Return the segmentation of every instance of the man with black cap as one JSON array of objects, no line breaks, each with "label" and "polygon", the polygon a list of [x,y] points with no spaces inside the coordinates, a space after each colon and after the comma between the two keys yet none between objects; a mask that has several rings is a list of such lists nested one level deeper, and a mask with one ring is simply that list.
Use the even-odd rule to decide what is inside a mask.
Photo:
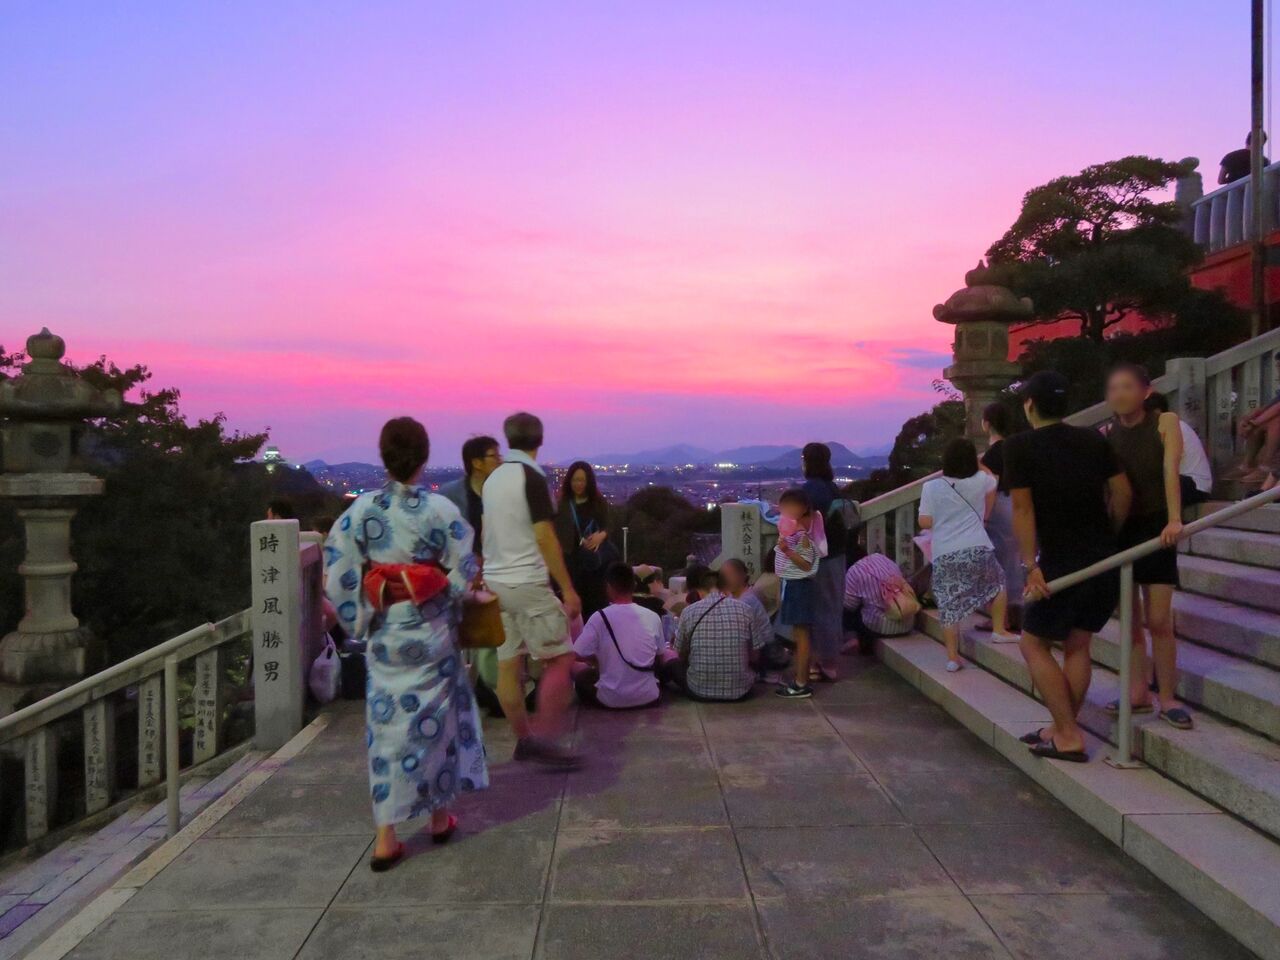
[{"label": "man with black cap", "polygon": [[[1090,642],[1110,618],[1118,602],[1118,574],[1114,571],[1050,596],[1046,583],[1088,566],[1117,552],[1116,533],[1127,516],[1133,498],[1130,483],[1105,438],[1097,431],[1070,426],[1062,422],[1068,408],[1068,380],[1054,371],[1039,371],[1027,380],[1022,389],[1023,406],[1033,430],[1005,439],[1005,474],[1013,503],[1014,531],[1026,576],[1024,596],[1029,605],[1025,613],[1021,647],[1036,688],[1040,690],[1054,725],[1023,737],[1037,756],[1080,762],[1087,761],[1084,736],[1076,721],[1091,679]],[[1052,641],[1064,644],[1064,663],[1060,667],[1049,648]]]}]

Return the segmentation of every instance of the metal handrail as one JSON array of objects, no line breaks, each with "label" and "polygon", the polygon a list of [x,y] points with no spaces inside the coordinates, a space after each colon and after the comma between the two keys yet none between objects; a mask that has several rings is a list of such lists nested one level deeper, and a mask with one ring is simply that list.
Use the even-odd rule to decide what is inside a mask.
[{"label": "metal handrail", "polygon": [[[1052,595],[1118,568],[1121,572],[1119,609],[1120,661],[1119,680],[1120,690],[1116,756],[1108,760],[1116,767],[1127,768],[1135,766],[1132,757],[1132,706],[1130,694],[1131,675],[1132,631],[1133,563],[1164,548],[1160,538],[1156,537],[1126,549],[1095,563],[1049,582],[1046,587]],[[1280,484],[1271,489],[1257,494],[1184,525],[1179,542],[1248,512],[1280,500]]]}]

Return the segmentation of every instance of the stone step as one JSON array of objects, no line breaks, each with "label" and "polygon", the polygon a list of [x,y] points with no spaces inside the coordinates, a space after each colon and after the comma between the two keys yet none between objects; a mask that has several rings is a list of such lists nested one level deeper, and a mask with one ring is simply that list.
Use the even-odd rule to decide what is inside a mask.
[{"label": "stone step", "polygon": [[[1079,764],[1039,760],[1017,738],[1047,722],[1044,706],[983,670],[969,669],[952,675],[945,672],[945,652],[931,638],[918,634],[877,641],[881,659],[1177,892],[1264,960],[1280,959],[1280,843],[1251,828],[1150,769],[1119,770],[1101,760],[1107,746],[1094,737],[1089,737],[1090,763]],[[1016,645],[995,645],[997,650],[1017,652]],[[1184,736],[1200,736],[1201,729]]]},{"label": "stone step", "polygon": [[1220,527],[1210,529],[1194,535],[1183,541],[1181,547],[1182,553],[1215,558],[1250,566],[1280,569],[1280,537],[1270,533]]},{"label": "stone step", "polygon": [[[1219,651],[1181,642],[1178,653],[1179,680],[1178,696],[1190,703],[1280,742],[1280,673],[1267,666],[1249,662]],[[1118,673],[1120,660],[1119,623],[1113,619],[1096,637],[1092,645],[1092,656],[1094,661]]]},{"label": "stone step", "polygon": [[[1263,533],[1280,534],[1280,505],[1270,504],[1224,522],[1223,528],[1255,531]],[[1233,501],[1211,501],[1198,507],[1200,516],[1205,516],[1229,506],[1233,505]]]},{"label": "stone step", "polygon": [[[1151,714],[1133,717],[1135,754],[1162,773],[1257,828],[1280,839],[1280,746],[1254,733],[1197,712],[1193,731],[1178,731]],[[962,635],[962,655],[1017,689],[1028,693],[1033,685],[1018,644],[991,644],[989,635],[966,631]],[[1104,668],[1095,670],[1086,703],[1081,712],[1080,723],[1094,735],[1115,743],[1117,720],[1105,712],[1104,705],[1118,696],[1118,677]],[[934,610],[921,616],[922,630],[940,642],[942,631]]]},{"label": "stone step", "polygon": [[1193,555],[1183,555],[1178,562],[1182,590],[1259,609],[1280,613],[1280,571],[1244,565],[1218,559]]},{"label": "stone step", "polygon": [[1174,594],[1175,624],[1179,637],[1239,657],[1280,668],[1280,614],[1241,606],[1211,597],[1180,591]]}]

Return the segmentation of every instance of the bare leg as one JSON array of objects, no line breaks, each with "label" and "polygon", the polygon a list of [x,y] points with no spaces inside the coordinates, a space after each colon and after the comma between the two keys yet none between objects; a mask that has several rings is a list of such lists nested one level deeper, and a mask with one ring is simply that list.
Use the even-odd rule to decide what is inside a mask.
[{"label": "bare leg", "polygon": [[377,827],[375,846],[372,855],[379,859],[388,859],[395,856],[400,844],[397,838],[394,825]]},{"label": "bare leg", "polygon": [[1160,709],[1164,711],[1182,706],[1177,697],[1177,651],[1172,609],[1173,586],[1164,584],[1153,584],[1142,588],[1146,603],[1146,616],[1151,636],[1152,654],[1159,693]]},{"label": "bare leg", "polygon": [[1266,423],[1263,428],[1265,435],[1261,449],[1257,455],[1256,462],[1258,466],[1270,466],[1273,462],[1278,449],[1280,451],[1280,418],[1274,418]]},{"label": "bare leg", "polygon": [[949,661],[960,662],[960,657],[958,649],[959,635],[959,624],[943,624],[944,643],[946,648],[947,657]]},{"label": "bare leg", "polygon": [[1035,686],[1040,692],[1053,719],[1052,737],[1058,748],[1064,751],[1083,750],[1085,744],[1082,732],[1076,722],[1071,690],[1065,674],[1050,650],[1048,643],[1024,631],[1020,645]]},{"label": "bare leg", "polygon": [[809,681],[810,659],[810,631],[808,625],[792,625],[792,638],[795,648],[793,656],[794,682],[797,686],[806,686]]},{"label": "bare leg", "polygon": [[530,726],[526,708],[523,678],[524,655],[520,655],[507,660],[500,660],[498,666],[498,679],[496,693],[505,715],[517,739],[522,740],[530,736]]},{"label": "bare leg", "polygon": [[1006,591],[1002,590],[993,601],[991,605],[992,630],[993,634],[1008,634],[1008,595]]},{"label": "bare leg", "polygon": [[1148,687],[1149,674],[1146,651],[1146,631],[1147,623],[1144,613],[1142,597],[1150,588],[1145,585],[1134,592],[1131,622],[1131,637],[1132,643],[1129,699],[1132,706],[1144,706],[1150,703],[1150,693]]},{"label": "bare leg", "polygon": [[557,738],[563,731],[564,718],[572,696],[572,668],[575,659],[573,653],[567,653],[544,662],[542,675],[538,687],[538,706],[537,717],[540,734],[551,739]]},{"label": "bare leg", "polygon": [[1078,716],[1091,682],[1092,674],[1092,664],[1090,653],[1092,634],[1082,630],[1072,630],[1064,644],[1064,674],[1067,680],[1072,706],[1073,716]]}]

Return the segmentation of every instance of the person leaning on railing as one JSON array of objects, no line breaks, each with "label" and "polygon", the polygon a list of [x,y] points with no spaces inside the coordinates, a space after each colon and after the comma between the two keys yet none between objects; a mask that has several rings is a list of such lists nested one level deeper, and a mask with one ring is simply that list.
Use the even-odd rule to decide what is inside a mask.
[{"label": "person leaning on railing", "polygon": [[[1076,719],[1092,678],[1090,647],[1092,636],[1108,622],[1118,602],[1119,578],[1115,572],[1104,574],[1050,596],[1047,582],[1084,568],[1115,553],[1117,532],[1126,520],[1132,500],[1132,488],[1106,439],[1095,430],[1073,427],[1061,422],[1068,409],[1068,380],[1054,371],[1040,371],[1029,378],[1022,389],[1023,408],[1033,429],[1005,440],[1005,473],[1013,503],[1015,535],[1026,574],[1024,628],[1020,646],[1034,682],[1053,718],[1052,725],[1022,737],[1036,756],[1079,762],[1087,762],[1084,737]],[[1060,667],[1049,646],[1057,640],[1063,643],[1065,657]]]}]

